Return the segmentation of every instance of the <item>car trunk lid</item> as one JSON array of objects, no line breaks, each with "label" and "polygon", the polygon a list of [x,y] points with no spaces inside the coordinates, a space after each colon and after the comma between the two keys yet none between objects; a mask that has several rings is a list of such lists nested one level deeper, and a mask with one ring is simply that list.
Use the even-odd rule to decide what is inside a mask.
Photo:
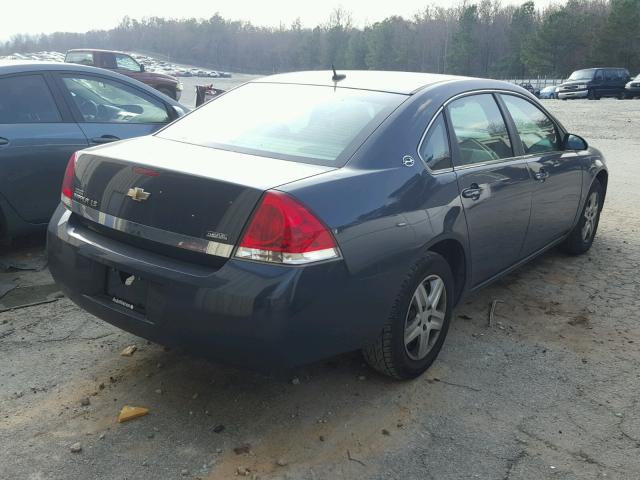
[{"label": "car trunk lid", "polygon": [[229,256],[233,246],[238,242],[243,228],[264,191],[294,181],[329,171],[334,168],[237,153],[149,136],[89,149],[80,154],[76,163],[73,190],[72,210],[83,218],[101,225],[102,233],[108,233],[110,229],[118,231],[119,239],[134,238],[178,248],[225,257]]}]

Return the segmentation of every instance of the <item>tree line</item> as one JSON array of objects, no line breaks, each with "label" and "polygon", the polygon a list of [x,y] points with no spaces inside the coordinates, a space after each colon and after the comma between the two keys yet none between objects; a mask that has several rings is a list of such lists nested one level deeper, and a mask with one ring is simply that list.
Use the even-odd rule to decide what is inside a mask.
[{"label": "tree line", "polygon": [[299,19],[289,26],[263,27],[244,21],[228,20],[217,14],[208,19],[169,19],[154,17],[137,20],[126,17],[114,29],[75,33],[58,32],[46,35],[17,35],[0,46],[0,53],[6,54],[88,47],[147,52],[163,56],[173,61],[238,72],[265,73],[328,68],[333,64],[340,69],[371,69],[417,71],[501,78],[521,78],[529,76],[546,76],[565,77],[575,69],[598,65],[627,67],[633,75],[640,72],[640,0],[573,0],[539,9],[532,0],[518,6],[501,4],[499,0],[482,0],[474,3],[467,1],[453,7],[427,6],[411,18],[393,16],[361,28],[355,28],[351,13],[341,8],[333,11],[328,21],[313,28],[303,28]]}]

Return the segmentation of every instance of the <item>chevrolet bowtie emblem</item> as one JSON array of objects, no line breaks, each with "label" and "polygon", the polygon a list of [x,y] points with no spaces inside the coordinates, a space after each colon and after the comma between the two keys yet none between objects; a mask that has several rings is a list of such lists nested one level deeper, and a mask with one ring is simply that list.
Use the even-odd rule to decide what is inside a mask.
[{"label": "chevrolet bowtie emblem", "polygon": [[149,192],[145,192],[143,188],[137,187],[133,187],[135,188],[130,188],[127,193],[127,196],[134,200],[135,201],[139,202],[147,200],[149,198],[150,194]]}]

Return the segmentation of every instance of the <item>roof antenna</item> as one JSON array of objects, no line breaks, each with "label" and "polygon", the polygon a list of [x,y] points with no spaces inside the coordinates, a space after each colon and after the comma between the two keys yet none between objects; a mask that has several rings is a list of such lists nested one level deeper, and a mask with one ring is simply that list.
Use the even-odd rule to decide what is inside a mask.
[{"label": "roof antenna", "polygon": [[336,82],[343,80],[347,77],[346,76],[345,74],[339,74],[337,73],[334,65],[332,64],[333,75],[332,78],[333,81]]}]

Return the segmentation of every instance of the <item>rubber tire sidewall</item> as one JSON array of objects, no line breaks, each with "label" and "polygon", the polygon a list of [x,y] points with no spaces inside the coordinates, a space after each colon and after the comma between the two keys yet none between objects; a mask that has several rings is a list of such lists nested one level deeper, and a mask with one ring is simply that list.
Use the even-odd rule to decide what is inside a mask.
[{"label": "rubber tire sidewall", "polygon": [[[596,236],[599,224],[600,216],[603,207],[604,193],[603,189],[598,179],[594,179],[592,184],[586,197],[584,205],[580,212],[580,217],[577,223],[565,241],[562,245],[562,249],[566,252],[575,255],[586,253],[591,247]],[[582,238],[582,231],[585,221],[584,213],[587,207],[589,198],[594,191],[598,191],[598,198],[599,206],[593,233],[591,235],[588,241],[586,243]]]},{"label": "rubber tire sidewall", "polygon": [[[413,274],[405,280],[398,295],[394,308],[390,317],[392,333],[391,342],[393,364],[398,376],[405,379],[415,378],[423,373],[436,359],[446,338],[451,320],[455,293],[453,275],[447,262],[443,257],[430,251],[415,265]],[[424,359],[417,361],[410,358],[405,350],[404,339],[404,333],[406,316],[410,307],[410,302],[419,283],[432,274],[439,276],[444,281],[446,294],[446,311],[439,337],[431,350]]]}]

